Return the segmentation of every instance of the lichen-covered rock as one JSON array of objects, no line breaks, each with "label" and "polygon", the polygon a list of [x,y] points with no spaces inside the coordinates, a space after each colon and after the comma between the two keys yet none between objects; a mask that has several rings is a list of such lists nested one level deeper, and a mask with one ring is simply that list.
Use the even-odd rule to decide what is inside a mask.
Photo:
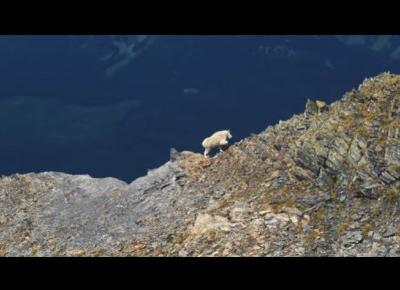
[{"label": "lichen-covered rock", "polygon": [[214,158],[205,159],[200,153],[171,151],[171,160],[130,184],[111,178],[96,179],[89,176],[49,172],[0,177],[0,256],[400,256],[400,137],[398,129],[400,125],[400,76],[385,73],[373,78],[367,79],[357,88],[345,94],[342,99],[329,105],[308,100],[304,114],[300,114],[234,144]]}]

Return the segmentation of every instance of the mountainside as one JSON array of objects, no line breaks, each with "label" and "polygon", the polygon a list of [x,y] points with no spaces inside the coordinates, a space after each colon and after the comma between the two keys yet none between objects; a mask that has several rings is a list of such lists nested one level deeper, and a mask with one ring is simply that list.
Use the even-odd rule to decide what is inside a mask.
[{"label": "mountainside", "polygon": [[0,256],[7,256],[278,256],[398,256],[400,252],[399,220],[400,174],[400,76],[386,73],[367,79],[357,88],[345,94],[342,99],[329,105],[308,100],[305,112],[231,145],[226,151],[206,160],[200,153],[171,151],[171,161],[128,184],[113,178],[96,179],[86,175],[72,175],[50,172],[5,176],[0,179]]},{"label": "mountainside", "polygon": [[0,121],[0,174],[6,174],[53,171],[75,174],[89,174],[94,177],[115,177],[129,183],[138,177],[145,175],[148,168],[155,168],[169,159],[168,148],[195,151],[202,150],[198,140],[221,128],[231,128],[237,140],[247,137],[250,132],[259,132],[269,125],[289,118],[295,113],[302,111],[307,98],[321,98],[330,104],[347,90],[359,84],[365,76],[373,76],[383,71],[400,72],[400,35],[347,35],[343,36],[325,35],[174,35],[2,35],[0,39]]}]

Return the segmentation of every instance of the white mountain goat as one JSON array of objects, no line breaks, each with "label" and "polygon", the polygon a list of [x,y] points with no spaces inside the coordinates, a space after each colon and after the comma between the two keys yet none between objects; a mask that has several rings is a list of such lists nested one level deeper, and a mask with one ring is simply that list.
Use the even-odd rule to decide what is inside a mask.
[{"label": "white mountain goat", "polygon": [[205,148],[204,155],[207,159],[208,153],[214,148],[219,147],[221,153],[223,150],[222,151],[223,146],[224,146],[228,144],[228,140],[233,137],[232,136],[229,130],[222,130],[224,131],[219,131],[214,133],[214,134],[209,137],[204,139],[201,145]]}]

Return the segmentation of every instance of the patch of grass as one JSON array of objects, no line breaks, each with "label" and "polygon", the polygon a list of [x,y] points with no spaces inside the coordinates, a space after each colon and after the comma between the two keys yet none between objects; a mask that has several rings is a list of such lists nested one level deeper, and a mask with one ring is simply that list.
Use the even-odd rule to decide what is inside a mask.
[{"label": "patch of grass", "polygon": [[366,85],[368,86],[364,86],[359,89],[360,94],[365,98],[371,97],[376,91],[376,88],[370,85]]},{"label": "patch of grass", "polygon": [[0,256],[4,256],[6,251],[6,246],[4,244],[0,244]]},{"label": "patch of grass", "polygon": [[367,237],[369,232],[370,232],[372,228],[371,224],[367,223],[368,224],[364,224],[362,228],[362,234],[365,239]]},{"label": "patch of grass", "polygon": [[162,256],[164,255],[164,251],[163,253],[162,247],[158,246],[154,251],[154,256]]},{"label": "patch of grass", "polygon": [[392,75],[392,76],[384,78],[383,80],[383,84],[386,86],[395,86],[400,84],[400,77],[398,76],[396,76]]},{"label": "patch of grass", "polygon": [[374,207],[376,208],[373,208],[371,212],[373,216],[373,217],[377,218],[382,215],[383,211],[384,210],[379,207]]},{"label": "patch of grass", "polygon": [[31,252],[30,254],[31,256],[35,256],[37,253],[39,249],[39,245],[35,243],[31,242],[29,247],[30,247]]},{"label": "patch of grass", "polygon": [[354,121],[354,116],[352,115],[348,115],[342,114],[340,115],[341,119],[341,124],[346,125],[344,126],[348,127],[352,125]]},{"label": "patch of grass", "polygon": [[282,208],[286,207],[291,208],[295,207],[295,202],[293,197],[286,198],[284,197],[281,201],[275,202],[272,204],[271,205],[272,211],[275,213],[279,213],[282,209]]},{"label": "patch of grass", "polygon": [[306,247],[310,247],[314,241],[320,237],[321,235],[321,230],[317,229],[312,229],[307,235],[304,240],[304,246]]},{"label": "patch of grass", "polygon": [[342,205],[342,204],[336,200],[332,200],[335,202],[335,206],[332,210],[332,214],[336,217],[334,218],[340,218],[340,217],[342,213],[342,209],[341,211]]},{"label": "patch of grass", "polygon": [[363,125],[362,125],[358,126],[358,127],[354,129],[354,132],[358,134],[359,136],[368,138],[370,134],[370,129]]},{"label": "patch of grass", "polygon": [[179,244],[183,243],[183,242],[185,239],[184,235],[182,234],[177,234],[174,239],[174,243]]},{"label": "patch of grass", "polygon": [[100,257],[98,256],[104,255],[104,250],[99,247],[96,247],[90,254],[90,256],[96,257]]},{"label": "patch of grass", "polygon": [[207,234],[207,240],[209,241],[213,241],[215,240],[217,236],[217,232],[214,230],[210,230]]},{"label": "patch of grass", "polygon": [[331,190],[330,193],[330,195],[333,201],[336,201],[337,199],[337,194],[336,190]]},{"label": "patch of grass", "polygon": [[326,210],[324,206],[320,206],[322,207],[319,207],[316,211],[313,216],[314,218],[314,220],[318,221],[320,223],[325,223],[326,219],[325,210]]},{"label": "patch of grass", "polygon": [[398,200],[399,198],[399,194],[395,188],[391,187],[385,191],[385,197],[386,201],[392,202]]},{"label": "patch of grass", "polygon": [[349,226],[350,225],[346,222],[341,222],[343,223],[340,223],[337,229],[337,232],[338,236],[341,236],[343,232],[347,230]]}]

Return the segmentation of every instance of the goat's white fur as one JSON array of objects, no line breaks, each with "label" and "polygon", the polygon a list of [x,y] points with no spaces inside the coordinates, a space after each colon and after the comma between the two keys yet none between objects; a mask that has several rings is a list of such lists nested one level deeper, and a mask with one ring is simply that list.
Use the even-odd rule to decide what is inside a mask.
[{"label": "goat's white fur", "polygon": [[219,131],[208,137],[203,140],[202,145],[205,149],[204,154],[205,157],[208,157],[208,153],[215,147],[219,147],[221,153],[222,151],[222,146],[227,145],[229,139],[233,137],[232,136],[230,132],[230,130],[222,130],[224,131]]}]

